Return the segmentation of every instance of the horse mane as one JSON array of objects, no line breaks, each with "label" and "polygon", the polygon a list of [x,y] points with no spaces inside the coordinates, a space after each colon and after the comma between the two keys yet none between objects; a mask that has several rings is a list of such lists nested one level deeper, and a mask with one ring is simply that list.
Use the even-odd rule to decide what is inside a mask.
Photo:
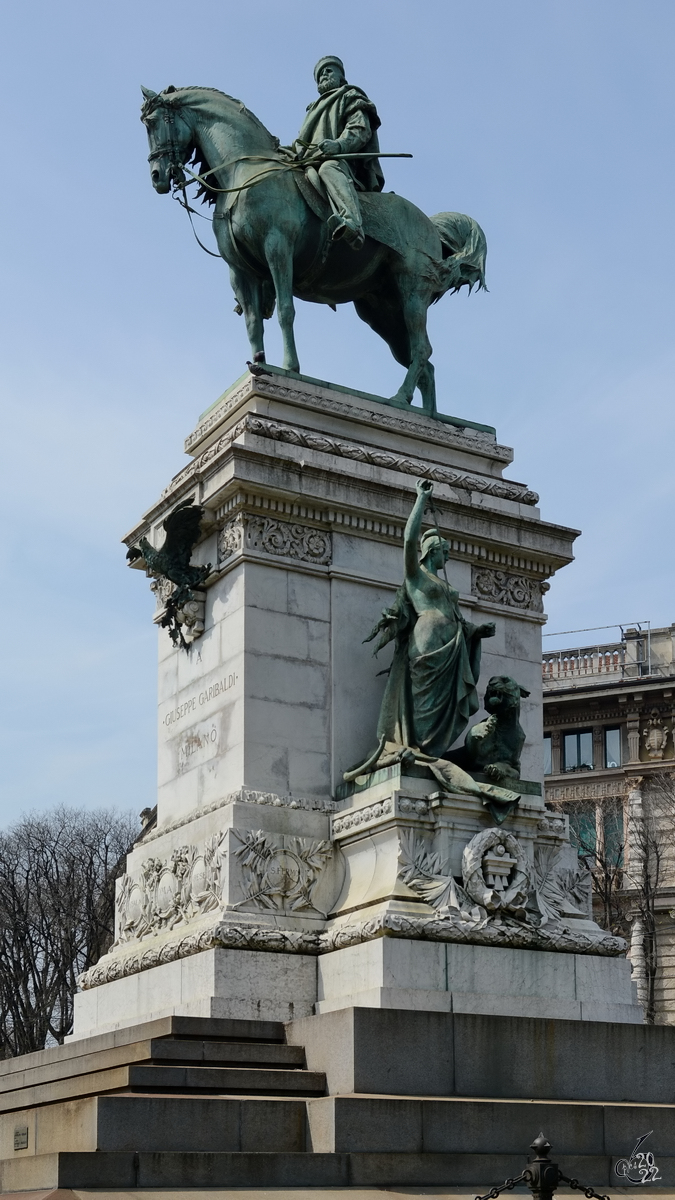
[{"label": "horse mane", "polygon": [[[143,104],[141,110],[141,120],[145,121],[160,105],[171,105],[179,109],[194,99],[194,93],[200,94],[191,106],[202,112],[210,112],[217,116],[225,113],[230,106],[235,106],[240,114],[245,114],[248,118],[271,142],[274,149],[279,148],[279,139],[273,135],[269,131],[254,113],[241,101],[217,89],[195,85],[178,88],[170,85],[160,93],[147,99]],[[186,162],[200,175],[211,169],[201,148],[195,142]],[[215,205],[218,195],[200,183],[195,197],[210,205]]]}]

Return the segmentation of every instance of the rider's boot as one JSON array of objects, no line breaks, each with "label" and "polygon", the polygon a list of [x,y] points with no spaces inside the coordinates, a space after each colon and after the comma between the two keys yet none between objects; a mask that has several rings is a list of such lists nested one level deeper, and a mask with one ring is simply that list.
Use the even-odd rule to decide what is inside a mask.
[{"label": "rider's boot", "polygon": [[332,241],[344,239],[353,249],[358,250],[363,247],[364,239],[360,208],[357,193],[348,171],[337,161],[330,160],[320,165],[319,174],[334,212],[328,222]]}]

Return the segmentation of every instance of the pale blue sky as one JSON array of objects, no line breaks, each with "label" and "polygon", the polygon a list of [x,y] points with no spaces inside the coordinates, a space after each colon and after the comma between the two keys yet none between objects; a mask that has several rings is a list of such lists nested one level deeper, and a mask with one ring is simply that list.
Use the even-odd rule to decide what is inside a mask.
[{"label": "pale blue sky", "polygon": [[[383,149],[413,152],[415,160],[386,164],[387,185],[431,213],[448,208],[473,214],[488,234],[488,294],[446,298],[430,314],[441,409],[496,426],[499,438],[517,449],[510,475],[541,492],[544,518],[584,529],[575,564],[560,574],[547,598],[551,630],[646,618],[662,625],[674,620],[672,556],[675,349],[672,332],[675,6],[654,0],[342,0],[339,6],[304,0],[78,2],[5,4],[0,23],[4,163],[0,227],[2,274],[0,377],[5,445],[1,478],[3,633],[0,740],[0,820],[59,801],[140,809],[155,800],[155,634],[150,591],[141,574],[127,571],[119,539],[183,463],[182,441],[195,419],[241,372],[248,352],[242,320],[234,315],[226,268],[198,250],[179,206],[151,190],[138,86],[209,84],[241,98],[282,141],[291,140],[314,93],[312,65],[325,52],[343,56],[349,79],[363,87],[379,105]],[[296,332],[304,372],[385,395],[396,390],[401,374],[385,347],[346,307],[337,313],[300,304]],[[268,325],[268,357],[280,361],[275,321]]]}]

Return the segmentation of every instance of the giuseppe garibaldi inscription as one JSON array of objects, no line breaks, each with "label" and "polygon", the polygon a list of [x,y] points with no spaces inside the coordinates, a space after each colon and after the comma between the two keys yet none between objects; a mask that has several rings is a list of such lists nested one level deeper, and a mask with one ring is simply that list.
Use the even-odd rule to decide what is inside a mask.
[{"label": "giuseppe garibaldi inscription", "polygon": [[196,713],[200,707],[207,705],[212,700],[232,689],[238,681],[238,674],[234,672],[223,677],[186,701],[170,710],[162,719],[162,723],[167,729],[192,713]]}]

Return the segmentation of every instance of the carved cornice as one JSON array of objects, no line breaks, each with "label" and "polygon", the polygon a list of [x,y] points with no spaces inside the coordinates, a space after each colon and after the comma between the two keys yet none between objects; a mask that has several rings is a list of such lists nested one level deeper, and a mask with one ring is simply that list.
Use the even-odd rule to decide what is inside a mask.
[{"label": "carved cornice", "polygon": [[254,394],[259,390],[252,378],[248,378],[240,386],[216,403],[194,430],[184,441],[184,448],[186,453],[190,453],[191,448],[201,442],[214,427],[220,424],[222,420],[248,396]]},{"label": "carved cornice", "polygon": [[192,481],[201,477],[219,456],[227,453],[234,441],[244,433],[250,433],[260,437],[316,451],[417,477],[423,477],[455,487],[530,505],[538,504],[538,495],[524,485],[452,468],[431,465],[420,459],[415,459],[358,443],[308,430],[248,413],[174,478],[162,494],[161,501],[173,495]]},{"label": "carved cornice", "polygon": [[472,567],[472,594],[481,598],[507,607],[539,613],[543,613],[543,594],[549,590],[550,585],[547,581],[535,579],[526,576],[485,567]]},{"label": "carved cornice", "polygon": [[318,566],[328,566],[332,560],[332,539],[331,532],[302,524],[289,522],[270,517],[241,512],[227,522],[218,535],[218,561],[220,566],[240,551],[255,551],[276,557],[284,557]]},{"label": "carved cornice", "polygon": [[315,800],[255,791],[243,787],[214,802],[193,811],[184,817],[154,830],[139,842],[139,846],[144,846],[150,842],[213,812],[236,803],[255,804],[276,807],[285,807],[295,810],[318,811],[333,814],[337,809],[337,802],[329,800]]},{"label": "carved cornice", "polygon": [[214,948],[243,949],[280,953],[318,955],[388,936],[407,939],[545,950],[616,957],[626,953],[626,941],[608,934],[595,939],[581,932],[573,932],[564,925],[550,930],[515,923],[490,924],[481,930],[464,931],[450,919],[437,915],[426,917],[410,917],[386,911],[368,920],[337,926],[323,933],[233,923],[225,918],[206,929],[165,941],[161,945],[141,947],[129,955],[109,954],[78,978],[78,986],[85,990]]},{"label": "carved cornice", "polygon": [[400,455],[380,449],[303,429],[290,425],[250,415],[248,429],[259,436],[361,462],[378,467],[432,480],[453,486],[531,505],[537,504],[539,496],[524,485],[447,467],[430,465],[423,460]]},{"label": "carved cornice", "polygon": [[370,941],[382,936],[518,948],[549,950],[572,953],[595,954],[612,957],[625,954],[627,946],[624,939],[607,934],[595,939],[579,931],[574,933],[565,925],[552,929],[508,923],[488,925],[482,929],[462,930],[451,920],[440,916],[430,917],[410,917],[394,913],[381,913],[370,920],[337,927],[320,936],[320,954]]},{"label": "carved cornice", "polygon": [[245,380],[241,386],[218,402],[184,441],[187,454],[244,399],[254,395],[279,399],[331,414],[342,416],[360,423],[398,432],[434,443],[456,448],[509,464],[513,457],[511,448],[499,444],[488,435],[478,431],[473,434],[466,434],[463,427],[451,427],[439,421],[420,419],[413,409],[409,414],[397,413],[383,405],[383,411],[367,409],[357,402],[351,402],[336,393],[327,398],[314,392],[308,393],[284,384],[261,378]]}]

